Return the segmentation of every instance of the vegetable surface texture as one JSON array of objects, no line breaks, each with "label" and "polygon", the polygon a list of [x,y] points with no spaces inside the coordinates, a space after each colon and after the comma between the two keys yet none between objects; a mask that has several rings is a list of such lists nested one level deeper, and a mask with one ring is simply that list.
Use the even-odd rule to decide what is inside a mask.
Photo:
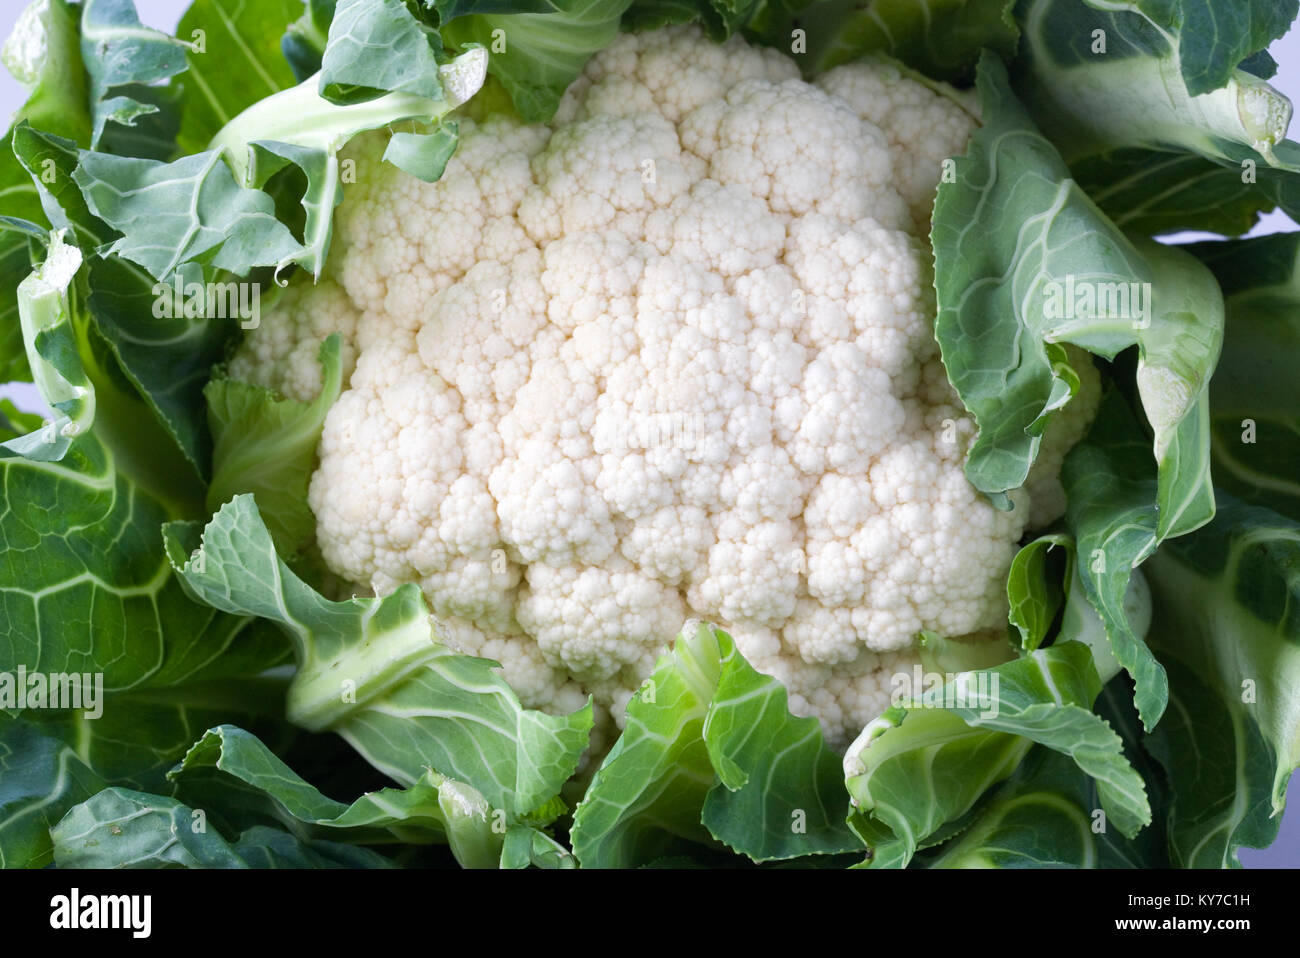
[{"label": "vegetable surface texture", "polygon": [[844,744],[889,704],[888,674],[911,667],[919,632],[1000,638],[1007,615],[1005,579],[1030,507],[998,511],[961,473],[972,424],[948,382],[933,334],[934,293],[925,232],[943,159],[962,150],[975,124],[973,101],[879,61],[844,65],[807,84],[790,58],[733,39],[720,46],[691,26],[622,36],[590,61],[549,126],[499,118],[461,123],[459,151],[433,185],[378,162],[377,149],[358,150],[357,188],[339,211],[330,266],[338,280],[297,284],[237,352],[229,373],[307,402],[316,397],[322,337],[339,331],[349,388],[328,412],[309,496],[322,557],[336,575],[382,594],[407,581],[420,584],[453,647],[501,661],[507,681],[534,708],[579,707],[588,691],[618,718],[668,641],[692,615],[725,627],[751,664],[783,680],[796,713],[818,715],[832,741]]}]

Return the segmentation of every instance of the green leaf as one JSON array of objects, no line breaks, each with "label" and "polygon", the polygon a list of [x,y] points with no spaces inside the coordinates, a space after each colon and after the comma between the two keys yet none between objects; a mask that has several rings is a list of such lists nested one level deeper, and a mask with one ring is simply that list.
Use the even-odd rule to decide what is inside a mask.
[{"label": "green leaf", "polygon": [[[1187,538],[1166,541],[1144,567],[1156,595],[1154,623],[1147,643],[1125,653],[1169,688],[1170,712],[1151,734],[1151,748],[1158,751],[1173,781],[1170,839],[1176,864],[1233,864],[1239,844],[1267,845],[1276,829],[1267,812],[1280,808],[1282,784],[1296,763],[1291,739],[1296,717],[1265,718],[1295,691],[1286,683],[1288,644],[1294,649],[1295,632],[1282,598],[1290,587],[1291,520],[1265,509],[1254,513],[1238,502],[1229,514]],[[1197,248],[1222,277],[1231,310],[1224,364],[1210,391],[1217,430],[1216,463],[1222,487],[1247,493],[1257,503],[1292,510],[1290,450],[1299,422],[1289,388],[1293,339],[1286,326],[1295,309],[1290,289],[1295,246],[1287,237],[1241,243],[1205,245]],[[1081,551],[1097,550],[1107,574],[1093,576],[1096,592],[1119,636],[1117,656],[1133,641],[1117,598],[1134,558],[1146,554],[1155,524],[1154,483],[1139,454],[1142,435],[1117,397],[1111,397],[1090,438],[1067,459],[1064,474]],[[1243,707],[1242,698],[1258,675],[1284,684],[1263,708]],[[1259,450],[1241,442],[1243,409],[1258,415],[1267,437]],[[1260,564],[1246,574],[1233,569],[1230,558],[1256,556]],[[1269,597],[1247,614],[1239,609],[1256,591]],[[1201,564],[1196,574],[1173,575],[1193,558]],[[1248,584],[1233,584],[1237,575],[1248,576]],[[1265,795],[1273,804],[1260,812]],[[1232,502],[1221,487],[1218,498]]]},{"label": "green leaf", "polygon": [[1099,865],[1086,780],[1064,755],[1042,748],[1032,750],[1010,779],[1002,785],[959,836],[943,846],[927,866],[933,868],[1091,868]]},{"label": "green leaf", "polygon": [[1007,592],[1010,605],[1009,620],[1020,634],[1022,648],[1029,652],[1042,645],[1064,601],[1064,593],[1060,583],[1070,580],[1068,573],[1064,578],[1049,573],[1048,564],[1053,550],[1065,547],[1068,555],[1073,555],[1073,543],[1065,536],[1051,535],[1041,537],[1024,546],[1014,558],[1008,573]]},{"label": "green leaf", "polygon": [[135,687],[179,668],[192,654],[203,660],[223,653],[248,621],[220,615],[187,600],[162,551],[161,524],[183,515],[197,482],[169,473],[165,448],[148,428],[153,416],[95,346],[79,291],[80,252],[55,233],[46,262],[19,286],[20,311],[41,396],[58,416],[35,432],[5,442],[0,459],[0,542],[0,605],[8,664],[46,671],[82,671],[93,664],[110,690]]},{"label": "green leaf", "polygon": [[1241,61],[1237,68],[1263,79],[1272,79],[1276,74],[1279,65],[1267,50],[1259,50]]},{"label": "green leaf", "polygon": [[[89,145],[91,126],[86,97],[85,74],[81,68],[76,15],[64,0],[35,0],[23,11],[0,55],[13,76],[29,88],[29,96],[13,117],[14,128],[25,120],[36,128],[72,140],[81,145]],[[33,265],[28,238],[20,232],[0,229],[0,381],[30,380],[19,323],[15,289]],[[12,127],[0,152],[0,196],[5,214],[47,226],[36,186],[11,149],[13,132]]]},{"label": "green leaf", "polygon": [[763,4],[750,28],[765,42],[782,50],[791,51],[794,29],[804,30],[805,51],[792,51],[806,76],[814,76],[837,65],[854,61],[867,52],[883,52],[936,80],[969,81],[982,48],[991,50],[1008,59],[1015,55],[1019,31],[1012,13],[1016,0],[833,0],[812,3],[787,1]]},{"label": "green leaf", "polygon": [[977,641],[947,638],[929,630],[924,630],[918,634],[919,646],[917,651],[924,669],[931,672],[962,672],[992,667],[1014,660],[1018,655],[1009,641],[990,640],[983,636]]},{"label": "green leaf", "polygon": [[592,722],[591,704],[565,717],[523,709],[492,661],[459,655],[439,646],[439,654],[384,695],[333,727],[371,764],[400,782],[407,782],[426,765],[447,770],[447,774],[474,787],[511,821],[528,818],[535,809],[551,800],[572,775],[587,744]]},{"label": "green leaf", "polygon": [[393,133],[383,155],[383,159],[425,182],[434,182],[441,178],[458,145],[458,126],[454,123],[449,123],[431,133],[422,135],[402,132]]},{"label": "green leaf", "polygon": [[[362,846],[447,845],[463,867],[572,867],[572,855],[538,828],[527,824],[505,825],[475,790],[428,769],[409,789],[386,788],[364,794],[351,803],[336,802],[302,779],[255,735],[228,724],[204,732],[173,769],[143,785],[154,795],[114,788],[85,798],[52,833],[60,866],[111,867],[286,867],[389,866],[390,862]],[[172,837],[183,848],[169,849],[159,828],[186,830]],[[137,815],[147,820],[142,826],[134,824]],[[170,784],[174,796],[161,797]]]},{"label": "green leaf", "polygon": [[848,804],[840,759],[825,743],[819,722],[813,717],[795,718],[789,713],[786,689],[776,680],[749,667],[726,633],[716,633],[721,658],[718,682],[704,722],[703,733],[709,759],[720,781],[705,797],[701,820],[713,837],[756,862],[856,851],[861,847],[844,824]]},{"label": "green leaf", "polygon": [[957,716],[941,709],[906,710],[892,707],[868,725],[849,749],[845,767],[846,783],[856,806],[849,823],[868,847],[867,865],[873,869],[905,868],[919,850],[948,838],[945,826],[966,814],[987,790],[1013,773],[1034,743],[1022,736],[973,729]]},{"label": "green leaf", "polygon": [[287,228],[275,218],[273,200],[262,191],[239,186],[216,150],[187,156],[170,163],[83,151],[74,178],[93,213],[123,235],[107,249],[144,267],[156,279],[167,281],[186,262],[200,262],[244,276],[254,266],[283,266],[295,260],[301,248]]},{"label": "green leaf", "polygon": [[225,340],[205,343],[170,322],[158,340],[169,339],[173,360],[168,366],[167,346],[141,347],[154,303],[144,280],[114,258],[95,261],[85,277],[79,249],[64,242],[62,229],[52,234],[46,261],[19,285],[20,322],[34,379],[44,399],[57,415],[42,429],[0,444],[0,458],[16,455],[47,462],[62,460],[74,440],[94,427],[97,439],[110,449],[114,469],[151,493],[167,510],[178,515],[195,507],[201,468],[194,458],[206,452],[206,434],[201,419],[196,427],[184,402],[186,386],[206,372],[202,364],[211,361]]},{"label": "green leaf", "polygon": [[711,844],[711,835],[699,819],[707,795],[717,782],[703,735],[708,706],[720,674],[721,643],[713,629],[705,628],[683,632],[670,652],[661,657],[653,674],[629,702],[624,731],[602,763],[575,812],[571,837],[575,855],[584,868],[630,867],[689,850],[689,843]]},{"label": "green leaf", "polygon": [[26,101],[14,117],[14,124],[24,119],[41,129],[74,139],[79,143],[89,143],[91,123],[86,107],[85,73],[72,67],[81,62],[76,10],[64,0],[35,0],[26,6],[5,43],[0,58],[13,77],[29,91]]},{"label": "green leaf", "polygon": [[93,250],[113,240],[116,234],[91,213],[73,179],[73,174],[79,159],[79,151],[74,141],[35,129],[25,119],[16,125],[12,134],[13,155],[29,174],[38,196],[43,217],[56,228],[68,230],[75,238],[75,244]]},{"label": "green leaf", "polygon": [[940,833],[940,828],[964,815],[990,786],[1008,777],[1036,742],[1069,756],[1080,770],[1095,779],[1103,808],[1119,830],[1130,837],[1151,821],[1151,811],[1142,780],[1123,754],[1121,740],[1104,720],[1090,710],[1101,686],[1090,648],[1081,642],[1059,641],[1050,648],[1040,649],[1002,666],[927,681],[923,695],[912,695],[868,725],[844,757],[846,781],[860,820],[865,814],[890,830],[903,849],[889,852],[890,860],[904,863]]},{"label": "green leaf", "polygon": [[1228,83],[1235,68],[1287,32],[1300,9],[1296,0],[1238,0],[1227,5],[1210,0],[1132,0],[1116,2],[1087,0],[1092,7],[1111,11],[1128,10],[1141,15],[1156,26],[1178,36],[1181,74],[1189,93],[1194,96],[1209,93]]},{"label": "green leaf", "polygon": [[[169,770],[204,731],[214,725],[237,721],[283,748],[299,733],[282,721],[288,677],[264,673],[285,663],[290,653],[278,631],[264,623],[251,623],[219,648],[188,648],[152,681],[124,691],[107,691],[91,710],[30,709],[20,715],[23,722],[76,748],[78,756],[108,783],[156,791],[163,787]],[[92,719],[83,719],[87,711],[101,713]]]},{"label": "green leaf", "polygon": [[118,88],[119,92],[149,106],[152,110],[135,118],[129,126],[109,122],[96,148],[110,154],[141,157],[159,160],[169,160],[176,152],[176,139],[180,128],[183,94],[181,87],[175,84],[160,86],[144,84],[129,84]]},{"label": "green leaf", "polygon": [[1295,369],[1300,360],[1300,233],[1285,233],[1237,242],[1197,244],[1190,249],[1213,270],[1223,289],[1228,320],[1223,351],[1210,391],[1212,450],[1216,485],[1243,499],[1300,521],[1300,400],[1294,387]]},{"label": "green leaf", "polygon": [[481,5],[452,0],[432,0],[431,5],[439,16],[441,40],[449,48],[463,51],[474,43],[492,53],[487,70],[503,84],[519,114],[528,122],[548,121],[554,113],[566,88],[580,73],[589,57],[609,44],[618,35],[620,19],[632,0],[521,0],[517,2],[494,2],[479,13]]},{"label": "green leaf", "polygon": [[[214,317],[206,305],[189,316],[169,310],[173,298],[136,265],[111,255],[91,261],[86,308],[95,334],[85,333],[86,338],[102,339],[112,357],[106,362],[120,371],[148,405],[197,479],[207,474],[209,436],[197,402],[210,365],[221,356],[234,329],[225,319],[224,302]],[[75,233],[80,246],[89,250],[109,242],[116,234],[91,212],[73,179],[79,152],[73,142],[36,131],[24,123],[14,130],[14,151],[37,183],[46,215],[61,228]],[[177,283],[204,279],[194,267],[177,273]],[[152,451],[168,468],[177,455]],[[47,170],[55,170],[57,175],[46,177]]]},{"label": "green leaf", "polygon": [[189,808],[172,798],[117,787],[105,789],[70,810],[52,831],[55,862],[59,868],[391,868],[390,862],[369,850],[323,841],[305,841],[279,830],[257,825],[230,841],[206,826],[202,811]]},{"label": "green leaf", "polygon": [[1068,499],[1067,523],[1076,537],[1080,561],[1079,573],[1087,595],[1100,616],[1116,659],[1136,682],[1136,705],[1147,729],[1153,728],[1165,711],[1169,685],[1163,668],[1135,627],[1132,606],[1134,570],[1154,552],[1162,540],[1158,530],[1158,482],[1151,469],[1146,439],[1117,389],[1107,392],[1089,435],[1067,455],[1061,475]]},{"label": "green leaf", "polygon": [[341,105],[363,102],[389,92],[401,92],[435,100],[444,99],[443,83],[439,75],[441,45],[437,34],[420,24],[401,0],[339,0],[331,24],[321,67],[320,94],[328,100]]},{"label": "green leaf", "polygon": [[283,681],[244,677],[280,662],[287,651],[282,640],[270,628],[245,630],[237,643],[204,650],[165,678],[177,684],[95,696],[94,707],[80,710],[30,709],[18,717],[0,714],[0,867],[39,867],[49,863],[51,852],[50,828],[73,806],[109,784],[154,791],[165,787],[165,771],[182,756],[202,730],[216,723],[238,720],[283,740]]},{"label": "green leaf", "polygon": [[[31,241],[19,232],[0,226],[0,379],[7,382],[30,381],[32,375],[26,359],[15,294],[18,283],[29,272],[34,259],[29,247]],[[7,151],[0,150],[0,157],[7,155]]]},{"label": "green leaf", "polygon": [[684,631],[628,706],[625,730],[601,765],[575,813],[572,834],[574,853],[584,867],[626,867],[640,865],[716,840],[758,862],[858,850],[861,846],[842,823],[847,805],[838,758],[826,746],[816,719],[797,719],[788,712],[785,689],[777,681],[750,668],[726,633],[704,625]]},{"label": "green leaf", "polygon": [[259,189],[267,188],[273,194],[277,192],[271,185],[272,177],[290,165],[296,167],[306,179],[306,187],[300,200],[304,215],[302,223],[303,252],[297,254],[295,260],[316,277],[323,266],[332,233],[333,209],[342,201],[341,172],[337,156],[329,150],[276,141],[261,141],[249,144],[248,151],[251,160],[248,173],[249,183]]},{"label": "green leaf", "polygon": [[33,709],[0,725],[1,748],[25,759],[7,759],[13,791],[0,787],[0,860],[31,865],[46,864],[50,853],[49,826],[70,806],[109,782],[161,780],[159,765],[173,761],[197,732],[190,723],[282,710],[282,692],[240,685],[236,694],[213,682],[264,670],[285,658],[284,642],[242,617],[224,615],[190,601],[165,559],[160,525],[178,514],[188,496],[186,478],[158,474],[167,468],[166,442],[152,435],[150,410],[135,397],[88,324],[80,252],[53,234],[47,261],[20,286],[20,312],[42,397],[58,414],[49,424],[7,441],[0,471],[0,640],[5,675],[74,673],[96,688],[95,703],[82,711]]},{"label": "green leaf", "polygon": [[159,112],[159,105],[140,88],[159,84],[186,69],[187,44],[140,23],[132,0],[83,0],[81,7],[81,55],[89,80],[89,94],[93,123],[90,146],[97,149],[109,123],[131,127],[141,118]]},{"label": "green leaf", "polygon": [[524,868],[530,866],[548,869],[572,869],[576,867],[574,856],[563,845],[538,829],[512,824],[506,833],[500,867],[510,869]]},{"label": "green leaf", "polygon": [[[223,0],[210,0],[193,13],[186,27],[213,32],[216,52],[192,53],[196,70],[187,99],[198,113],[183,131],[189,149],[211,135],[210,149],[167,162],[83,150],[74,178],[92,212],[121,234],[109,250],[143,266],[157,279],[169,281],[175,270],[192,261],[245,276],[255,267],[300,265],[318,277],[328,252],[333,211],[343,196],[338,152],[355,134],[406,120],[434,125],[477,92],[485,76],[487,53],[477,47],[443,64],[435,56],[426,31],[397,0],[359,0],[348,9],[400,11],[399,23],[374,47],[359,53],[342,17],[335,17],[337,34],[326,49],[324,73],[290,88],[286,69],[255,68],[269,56],[268,47],[246,44],[242,33],[264,31],[269,10],[225,20]],[[298,236],[276,217],[276,202],[261,189],[290,162],[304,173],[307,186],[300,199],[306,217]],[[445,165],[452,143],[436,131],[401,140],[392,155],[406,168],[426,176]],[[250,64],[227,93],[204,95],[212,61],[223,51]],[[212,124],[235,109],[242,111],[216,130]],[[342,105],[324,98],[318,88],[340,97]],[[366,79],[364,92],[353,88],[358,76]],[[428,56],[418,57],[411,52],[422,48]],[[231,69],[227,59],[218,69]]]},{"label": "green leaf", "polygon": [[1294,216],[1300,211],[1300,145],[1285,140],[1292,104],[1257,73],[1238,68],[1248,53],[1258,51],[1289,25],[1297,5],[1291,0],[1245,0],[1238,4],[1211,4],[1206,0],[1152,0],[1084,5],[1072,0],[1024,0],[1019,9],[1025,38],[1017,68],[1017,89],[1048,136],[1070,164],[1080,184],[1125,228],[1152,233],[1181,229],[1198,229],[1237,234],[1247,230],[1261,211],[1280,205]]},{"label": "green leaf", "polygon": [[923,859],[926,868],[1142,868],[1169,867],[1157,844],[1145,840],[1146,831],[1136,842],[1116,835],[1100,812],[1096,791],[1091,781],[1063,754],[1040,746],[1032,749],[1010,778],[979,805],[957,836]]},{"label": "green leaf", "polygon": [[[192,261],[245,276],[256,266],[273,266],[278,271],[296,263],[318,276],[328,253],[333,209],[342,199],[342,181],[337,153],[355,134],[405,120],[432,125],[473,95],[482,84],[486,68],[486,51],[475,48],[444,64],[431,60],[416,72],[370,79],[372,84],[393,81],[401,88],[342,106],[321,97],[314,78],[255,101],[215,133],[208,150],[168,162],[83,151],[74,178],[93,213],[122,235],[109,250],[145,267],[156,279],[169,280],[176,269]],[[308,183],[300,199],[305,215],[300,238],[276,217],[276,202],[261,188],[290,162],[301,169]],[[430,136],[398,147],[406,167],[420,169],[446,162],[447,138]],[[381,50],[364,60],[371,67],[391,67]],[[408,28],[423,36],[423,28],[408,16]],[[408,87],[437,93],[433,96],[408,92]],[[416,66],[403,59],[407,72]]]},{"label": "green leaf", "polygon": [[[177,797],[193,807],[207,808],[226,832],[257,826],[285,827],[299,837],[371,845],[447,843],[463,868],[496,868],[506,855],[512,860],[504,867],[523,867],[533,863],[533,844],[540,860],[553,840],[529,825],[504,826],[480,794],[465,784],[448,779],[429,768],[407,789],[388,788],[365,794],[348,805],[329,798],[301,778],[253,735],[231,725],[208,730],[167,776],[178,788]],[[522,852],[522,863],[513,859]]]},{"label": "green leaf", "polygon": [[428,766],[472,787],[515,822],[553,798],[575,769],[592,725],[591,704],[569,716],[557,717],[524,709],[490,661],[454,653],[437,641],[431,618],[418,587],[410,583],[386,597],[333,602],[322,597],[295,576],[279,558],[251,496],[241,494],[222,507],[198,538],[197,524],[171,524],[164,529],[168,555],[195,595],[219,610],[269,619],[281,626],[293,642],[299,667],[289,691],[289,719],[310,730],[334,729],[377,768],[404,784],[414,784]]},{"label": "green leaf", "polygon": [[53,858],[49,831],[70,808],[103,788],[104,782],[77,754],[75,748],[8,714],[0,712],[0,868],[38,868],[49,864]]},{"label": "green leaf", "polygon": [[327,42],[328,32],[336,7],[336,0],[303,0],[304,8],[300,17],[290,24],[281,40],[281,49],[296,78],[300,82],[319,72]]},{"label": "green leaf", "polygon": [[109,690],[143,685],[167,686],[232,648],[247,623],[245,618],[221,615],[188,599],[167,565],[160,529],[170,515],[159,502],[115,470],[112,454],[92,436],[75,441],[59,463],[16,458],[0,462],[5,514],[0,523],[0,613],[6,666],[25,665],[30,671],[100,671]]},{"label": "green leaf", "polygon": [[0,448],[0,460],[17,456],[43,461],[56,461],[63,458],[74,440],[88,432],[96,417],[96,394],[79,352],[80,333],[75,324],[74,280],[82,265],[82,256],[78,247],[64,243],[64,230],[51,234],[46,259],[18,285],[17,294],[19,316],[29,367],[42,397],[58,417],[38,431],[6,441]]},{"label": "green leaf", "polygon": [[[255,311],[259,296],[257,283],[236,284],[228,276],[207,284],[203,272],[191,264],[177,271],[170,286],[155,282],[144,269],[120,257],[110,256],[90,262],[87,309],[96,328],[124,375],[179,452],[192,475],[201,479],[209,474],[212,441],[203,407],[203,391],[213,364],[222,358],[243,321],[244,307]],[[156,446],[148,455],[163,469],[171,459],[165,447]]]},{"label": "green leaf", "polygon": [[[184,91],[184,102],[177,144],[184,153],[202,152],[225,124],[253,104],[299,82],[282,55],[280,37],[302,11],[300,0],[194,0],[179,22],[176,35],[191,44],[186,53],[188,70],[181,81]],[[201,49],[194,31],[201,31]]]},{"label": "green leaf", "polygon": [[8,399],[0,399],[0,443],[33,431],[40,429],[44,421],[40,415],[21,410]]},{"label": "green leaf", "polygon": [[[1159,26],[1132,9],[1139,4],[1130,2],[1078,4],[1072,0],[1024,0],[1018,12],[1024,37],[1018,69],[1018,88],[1066,160],[1124,147],[1184,150],[1222,161],[1252,155],[1267,165],[1271,148],[1283,139],[1290,116],[1290,103],[1260,78],[1236,68],[1244,56],[1214,64],[1216,75],[1191,86],[1185,76],[1187,48],[1203,40],[1187,27]],[[1104,31],[1104,50],[1096,32]]]},{"label": "green leaf", "polygon": [[[342,178],[337,153],[355,134],[409,120],[419,126],[436,125],[479,90],[486,75],[487,54],[476,47],[445,63],[425,63],[422,67],[434,72],[402,80],[403,85],[439,91],[433,98],[400,90],[340,106],[321,96],[315,77],[254,104],[221,129],[210,145],[228,164],[240,186],[261,188],[290,162],[302,171],[308,184],[300,200],[305,213],[301,244],[274,260],[254,249],[241,249],[239,258],[227,268],[241,274],[254,265],[265,263],[282,267],[295,262],[318,277],[328,253],[334,207],[342,200]],[[396,150],[404,168],[419,171],[444,162],[448,144],[445,136],[432,135],[405,141]],[[215,188],[202,179],[190,187],[197,203]],[[205,174],[223,185],[230,172],[208,170]],[[119,175],[142,176],[143,170],[119,171]],[[246,191],[271,202],[265,194]]]},{"label": "green leaf", "polygon": [[659,28],[676,24],[700,22],[714,40],[723,40],[747,25],[756,14],[761,15],[777,5],[764,4],[763,0],[634,0],[624,16],[623,31],[639,31]]},{"label": "green leaf", "polygon": [[319,352],[323,369],[321,393],[310,404],[280,397],[262,387],[229,379],[213,379],[204,389],[214,444],[212,481],[208,489],[207,508],[214,512],[237,494],[252,493],[279,553],[294,555],[315,530],[315,519],[307,503],[308,484],[316,463],[316,450],[327,413],[343,388],[339,337],[335,333],[325,340]]},{"label": "green leaf", "polygon": [[[1193,153],[1127,148],[1081,158],[1070,165],[1074,177],[1105,214],[1124,230],[1151,236],[1186,230],[1200,230],[1234,236],[1249,231],[1261,214],[1279,205],[1288,210],[1300,211],[1300,203],[1290,195],[1300,188],[1292,173],[1268,167],[1253,169],[1259,186],[1249,185],[1243,179],[1245,168],[1225,166]],[[1283,156],[1292,149],[1289,141],[1278,146],[1275,152]]]},{"label": "green leaf", "polygon": [[1237,851],[1240,846],[1266,847],[1276,836],[1285,802],[1287,782],[1300,762],[1300,525],[1269,510],[1237,501],[1225,494],[1214,522],[1190,536],[1166,542],[1144,567],[1153,592],[1155,612],[1149,642],[1169,670],[1170,712],[1148,738],[1147,745],[1164,767],[1171,783],[1167,825],[1172,860],[1176,867],[1239,867]]},{"label": "green leaf", "polygon": [[981,427],[965,468],[970,481],[1001,505],[1011,505],[1007,493],[1024,484],[1051,416],[1069,401],[1079,381],[1060,344],[1068,342],[1109,360],[1131,345],[1139,346],[1138,389],[1155,432],[1153,451],[1161,472],[1159,531],[1161,538],[1194,529],[1213,514],[1205,401],[1209,377],[1219,350],[1224,325],[1219,293],[1211,275],[1186,253],[1144,240],[1131,242],[1096,209],[1010,91],[1003,66],[990,55],[982,60],[979,79],[985,125],[973,136],[966,156],[957,161],[955,182],[939,184],[933,231],[939,313],[935,330],[951,382]]},{"label": "green leaf", "polygon": [[[192,265],[177,272],[175,280],[181,291],[199,289],[198,308],[185,309],[185,298],[153,280],[142,268],[114,255],[91,260],[86,307],[95,333],[105,342],[115,364],[151,410],[197,479],[208,474],[209,438],[199,396],[212,364],[221,358],[235,329],[236,309],[234,284],[203,285],[204,276]],[[91,212],[73,179],[79,152],[72,142],[36,131],[24,123],[14,130],[14,150],[39,187],[46,214],[58,226],[75,232],[80,246],[92,249],[109,242],[116,234]],[[151,452],[170,463],[176,456]],[[57,170],[48,183],[42,170]]]}]

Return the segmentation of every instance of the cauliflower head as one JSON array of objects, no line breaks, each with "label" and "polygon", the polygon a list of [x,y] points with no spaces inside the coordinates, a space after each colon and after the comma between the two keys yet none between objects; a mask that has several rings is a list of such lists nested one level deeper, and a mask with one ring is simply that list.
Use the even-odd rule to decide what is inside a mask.
[{"label": "cauliflower head", "polygon": [[831,742],[842,746],[889,703],[890,675],[912,667],[919,630],[975,639],[1004,632],[1005,578],[1030,508],[1026,493],[1010,513],[993,509],[962,475],[973,425],[949,384],[934,339],[929,214],[945,159],[960,154],[977,121],[970,101],[879,60],[840,66],[809,84],[786,57],[733,40],[718,46],[692,27],[623,36],[592,59],[550,125],[526,125],[504,116],[462,121],[460,147],[439,183],[426,184],[379,160],[374,140],[355,143],[356,181],[339,209],[329,282],[293,291],[242,347],[231,371],[305,400],[320,388],[314,350],[328,332],[341,332],[350,383],[327,417],[310,494],[320,551],[333,572],[377,594],[418,582],[453,647],[495,659],[528,707],[574,709],[591,693],[616,720],[665,645],[692,616],[726,628],[750,663],[785,683],[794,713],[818,716]]}]

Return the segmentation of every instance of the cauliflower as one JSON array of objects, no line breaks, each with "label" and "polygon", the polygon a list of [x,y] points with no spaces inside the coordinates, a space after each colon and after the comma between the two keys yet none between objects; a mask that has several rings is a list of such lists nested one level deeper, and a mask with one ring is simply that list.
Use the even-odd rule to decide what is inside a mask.
[{"label": "cauliflower", "polygon": [[[687,618],[704,618],[728,630],[749,662],[786,684],[794,713],[819,717],[830,742],[842,747],[889,703],[890,676],[915,664],[918,631],[984,638],[1006,627],[1005,575],[1030,512],[1032,494],[1018,493],[1014,511],[997,511],[963,477],[963,460],[975,428],[948,382],[935,341],[928,216],[944,160],[962,150],[976,123],[966,101],[875,60],[837,67],[810,85],[787,57],[734,40],[718,46],[693,27],[622,36],[593,58],[548,127],[501,117],[461,121],[461,146],[439,182],[428,185],[378,161],[374,141],[353,144],[358,174],[338,214],[331,283],[300,290],[248,337],[231,371],[304,399],[318,386],[314,350],[325,334],[338,330],[356,367],[326,421],[309,498],[321,553],[333,572],[381,595],[408,581],[419,583],[452,646],[496,659],[526,705],[563,711],[590,694],[619,721],[622,707]],[[1050,501],[1058,458],[1036,479]]]}]

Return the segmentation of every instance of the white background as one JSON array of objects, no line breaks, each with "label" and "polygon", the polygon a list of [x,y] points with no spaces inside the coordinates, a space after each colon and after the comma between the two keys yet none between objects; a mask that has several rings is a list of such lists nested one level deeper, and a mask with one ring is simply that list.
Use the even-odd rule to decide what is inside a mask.
[{"label": "white background", "polygon": [[[1290,805],[1277,841],[1267,850],[1243,849],[1240,857],[1249,867],[1300,867],[1300,806],[1300,785],[1292,789],[1294,802]],[[1273,44],[1270,51],[1279,64],[1278,72],[1270,82],[1294,101],[1300,101],[1300,31],[1294,28],[1291,32]],[[189,5],[188,0],[135,0],[142,23],[171,33]],[[6,117],[19,107],[25,98],[23,88],[0,68],[0,116]],[[0,385],[0,396],[10,397],[21,407],[44,413],[43,405],[31,386],[24,384]],[[1297,229],[1296,224],[1282,212],[1264,215],[1248,235],[1252,236]],[[11,0],[5,0],[0,11],[0,36],[7,37],[24,4]],[[1184,234],[1170,239],[1212,238],[1210,234]]]}]

